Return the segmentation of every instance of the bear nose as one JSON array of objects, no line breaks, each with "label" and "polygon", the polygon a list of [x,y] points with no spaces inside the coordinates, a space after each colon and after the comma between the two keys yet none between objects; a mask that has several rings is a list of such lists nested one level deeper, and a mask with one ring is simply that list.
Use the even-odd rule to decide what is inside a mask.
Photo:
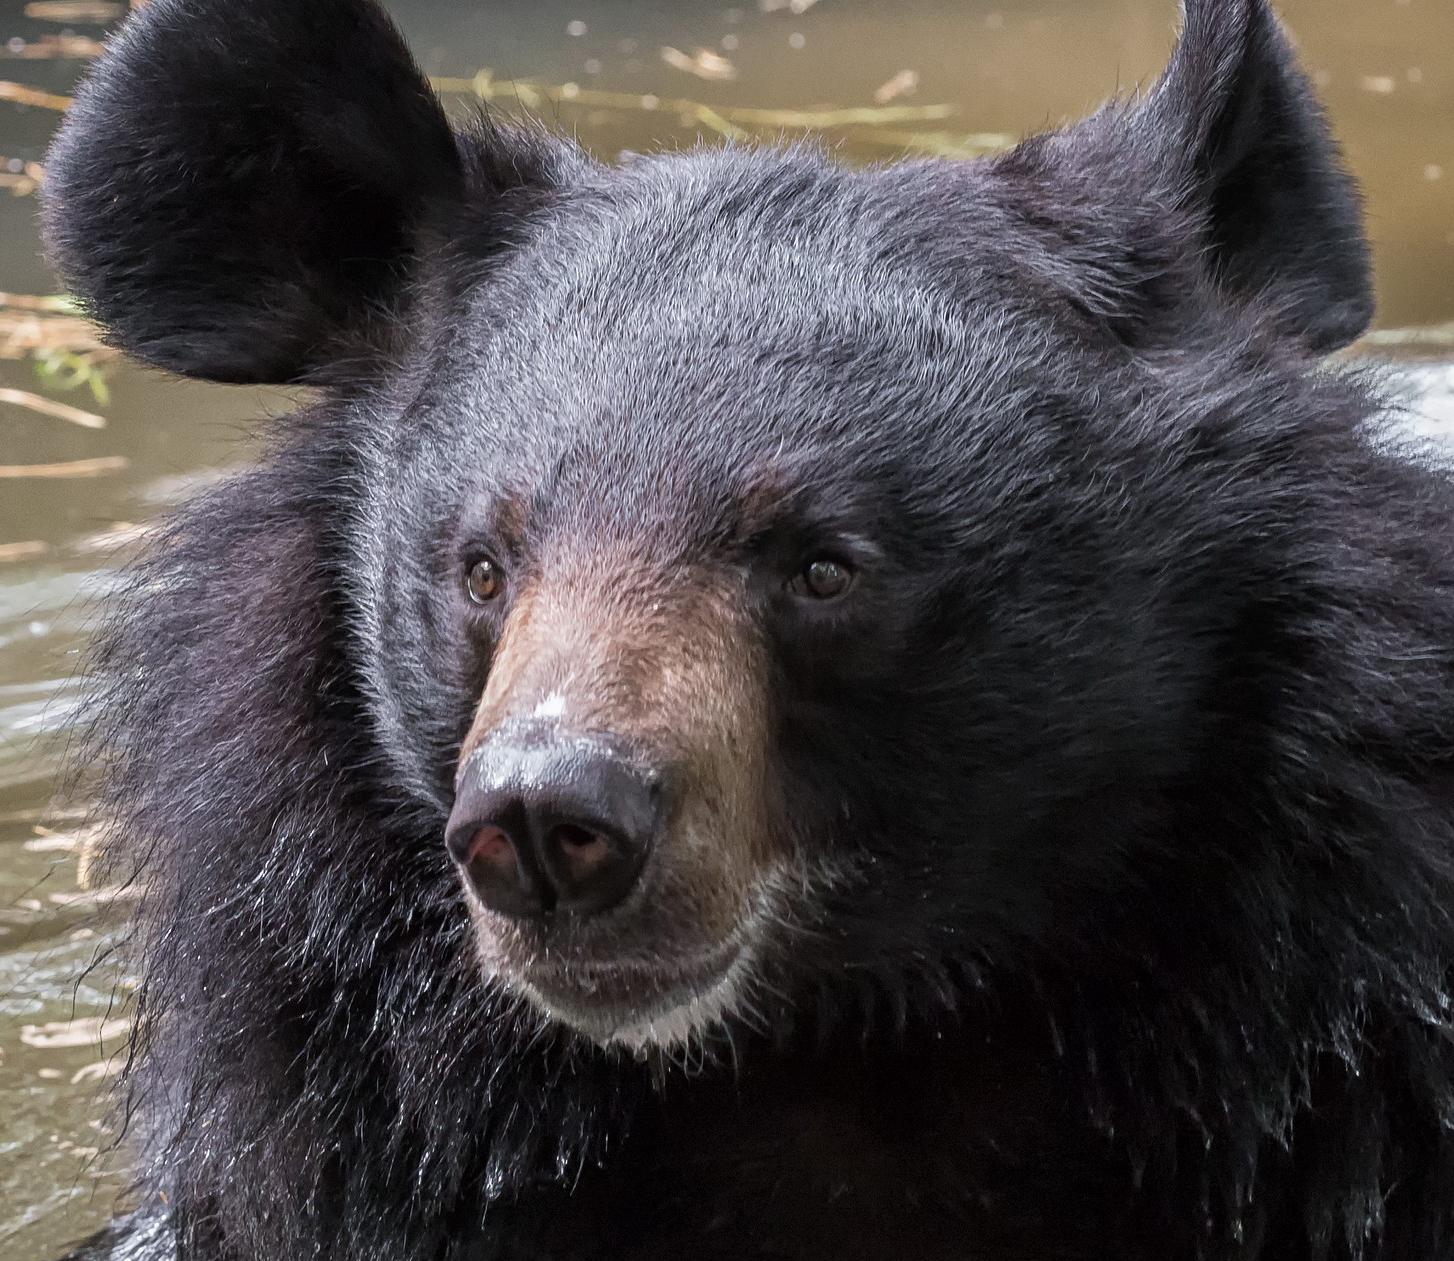
[{"label": "bear nose", "polygon": [[456,801],[447,826],[446,843],[487,908],[514,918],[535,918],[558,911],[589,917],[620,903],[636,883],[656,834],[660,806],[659,778],[598,741],[568,739],[529,726],[492,735],[467,759],[458,777]]}]

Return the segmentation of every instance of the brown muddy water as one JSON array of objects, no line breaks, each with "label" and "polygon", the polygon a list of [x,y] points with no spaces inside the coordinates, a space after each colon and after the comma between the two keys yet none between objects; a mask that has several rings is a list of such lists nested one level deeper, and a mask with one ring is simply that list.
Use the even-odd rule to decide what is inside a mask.
[{"label": "brown muddy water", "polygon": [[[246,459],[249,433],[289,403],[284,395],[184,384],[106,360],[67,313],[32,298],[56,293],[33,230],[39,164],[65,94],[122,5],[101,0],[0,1],[0,981],[0,1261],[43,1259],[105,1218],[125,1180],[121,1159],[109,1153],[105,1095],[126,1030],[128,978],[105,954],[116,912],[104,913],[107,890],[89,887],[77,808],[56,785],[90,612],[141,526],[225,466]],[[395,0],[391,6],[423,61],[462,108],[477,93],[510,107],[522,103],[569,128],[602,154],[743,132],[768,138],[816,129],[855,161],[911,152],[966,156],[1081,112],[1158,71],[1174,35],[1174,0],[747,0],[741,7],[690,0]],[[1282,6],[1366,188],[1380,271],[1380,330],[1359,352],[1394,359],[1407,377],[1414,425],[1454,431],[1454,0],[1283,0]],[[43,414],[48,401],[95,415]]]}]

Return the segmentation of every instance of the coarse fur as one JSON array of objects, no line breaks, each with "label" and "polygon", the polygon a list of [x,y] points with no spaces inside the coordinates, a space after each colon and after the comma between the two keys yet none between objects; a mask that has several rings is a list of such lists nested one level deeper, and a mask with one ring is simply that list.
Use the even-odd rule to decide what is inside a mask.
[{"label": "coarse fur", "polygon": [[[1399,445],[1365,376],[1318,360],[1367,325],[1371,296],[1356,193],[1263,0],[1191,0],[1172,68],[1149,93],[985,162],[844,169],[810,147],[700,150],[603,166],[554,137],[489,123],[451,132],[382,15],[363,0],[150,0],[99,64],[56,143],[45,196],[56,263],[126,350],[204,378],[314,381],[318,402],[279,423],[260,461],[179,512],[120,598],[98,655],[95,750],[114,866],[144,890],[134,944],[142,977],[126,1096],[138,1161],[137,1212],[79,1255],[116,1261],[400,1261],[973,1258],[977,1261],[1428,1261],[1454,1251],[1454,870],[1454,488],[1428,454]],[[481,964],[469,900],[442,842],[457,766],[499,636],[459,599],[462,555],[512,517],[509,560],[540,591],[570,562],[636,618],[710,588],[732,591],[766,712],[761,800],[772,857],[735,932],[749,946],[729,980],[622,1046],[584,1037]],[[824,546],[857,569],[850,599],[805,613],[777,580]],[[694,917],[663,907],[663,933],[688,933]]]}]

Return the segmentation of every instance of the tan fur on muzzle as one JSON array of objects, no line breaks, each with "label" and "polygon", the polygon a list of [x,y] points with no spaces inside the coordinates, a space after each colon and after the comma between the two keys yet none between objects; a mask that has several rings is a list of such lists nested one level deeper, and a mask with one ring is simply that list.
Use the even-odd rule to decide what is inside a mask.
[{"label": "tan fur on muzzle", "polygon": [[[471,729],[461,747],[460,766],[495,732],[519,720],[556,723],[563,737],[606,738],[666,774],[669,812],[638,895],[609,917],[609,926],[585,925],[568,938],[584,960],[647,962],[719,950],[743,932],[753,895],[774,860],[766,812],[767,660],[735,589],[692,572],[672,579],[593,557],[589,571],[545,572],[520,593],[507,619]],[[529,969],[528,944],[509,927],[480,921],[486,960],[506,972]]]}]

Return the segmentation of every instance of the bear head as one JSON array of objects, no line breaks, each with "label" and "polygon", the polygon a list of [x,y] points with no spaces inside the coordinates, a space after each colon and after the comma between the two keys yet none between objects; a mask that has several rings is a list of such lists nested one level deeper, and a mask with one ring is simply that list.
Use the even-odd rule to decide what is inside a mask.
[{"label": "bear head", "polygon": [[985,161],[846,168],[811,146],[718,148],[602,162],[547,131],[478,118],[453,127],[386,19],[368,0],[153,0],[128,25],[81,91],[55,149],[46,188],[48,241],[64,276],[121,348],[155,366],[218,381],[308,383],[326,399],[318,436],[350,452],[322,531],[379,772],[457,877],[489,980],[600,1044],[674,1047],[721,1027],[889,996],[907,1010],[960,990],[983,961],[1104,940],[1164,848],[1192,783],[1236,792],[1237,755],[1226,738],[1259,696],[1255,667],[1239,646],[1258,624],[1257,576],[1278,518],[1247,453],[1277,444],[1277,406],[1253,443],[1246,381],[1271,394],[1367,325],[1371,296],[1358,202],[1285,38],[1262,0],[1191,0],[1171,68],[1149,92]]}]

